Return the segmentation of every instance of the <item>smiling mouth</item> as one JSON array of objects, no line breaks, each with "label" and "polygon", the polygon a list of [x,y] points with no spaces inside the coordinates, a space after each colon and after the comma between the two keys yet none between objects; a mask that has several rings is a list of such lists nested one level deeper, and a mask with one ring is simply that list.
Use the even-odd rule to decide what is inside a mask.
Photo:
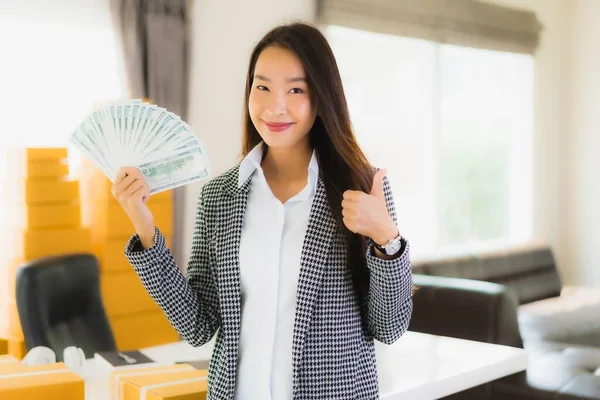
[{"label": "smiling mouth", "polygon": [[293,123],[281,122],[271,122],[263,121],[263,122],[267,127],[270,130],[274,132],[279,132],[283,131],[287,129],[293,125]]}]

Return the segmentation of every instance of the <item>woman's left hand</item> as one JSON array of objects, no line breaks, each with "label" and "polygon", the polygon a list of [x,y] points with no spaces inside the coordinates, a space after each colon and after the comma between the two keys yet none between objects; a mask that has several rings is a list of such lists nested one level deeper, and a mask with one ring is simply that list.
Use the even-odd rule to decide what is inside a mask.
[{"label": "woman's left hand", "polygon": [[382,246],[398,236],[398,229],[388,212],[383,187],[383,180],[387,172],[384,168],[375,173],[373,180],[373,185],[370,193],[365,193],[361,191],[349,190],[345,191],[343,195],[342,208],[343,221],[345,225],[351,232],[363,235],[369,237],[376,243]]}]

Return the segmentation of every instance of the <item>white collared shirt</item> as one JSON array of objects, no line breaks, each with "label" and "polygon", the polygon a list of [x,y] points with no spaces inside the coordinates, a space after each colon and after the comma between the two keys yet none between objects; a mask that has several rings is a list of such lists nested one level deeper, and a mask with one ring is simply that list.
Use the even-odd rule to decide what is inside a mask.
[{"label": "white collared shirt", "polygon": [[308,224],[311,207],[315,196],[319,173],[318,164],[314,150],[308,169],[308,182],[303,190],[283,204],[272,194],[261,167],[263,148],[262,142],[246,156],[240,166],[238,183],[241,187],[251,175],[250,190],[242,230],[240,246],[241,302],[241,330],[239,346],[237,379],[235,400],[263,399],[280,400],[292,399],[293,372],[292,359],[292,349],[297,288],[302,248]]}]

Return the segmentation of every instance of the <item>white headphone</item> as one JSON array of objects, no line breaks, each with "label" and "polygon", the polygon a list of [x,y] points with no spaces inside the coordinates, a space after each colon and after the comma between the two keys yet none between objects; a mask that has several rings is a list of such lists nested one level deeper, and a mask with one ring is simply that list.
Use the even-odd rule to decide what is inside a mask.
[{"label": "white headphone", "polygon": [[[30,366],[37,365],[53,364],[56,363],[56,353],[51,349],[44,346],[38,346],[31,349],[22,360],[22,364]],[[69,346],[63,350],[63,362],[72,370],[77,371],[81,369],[86,358],[82,349],[74,346]]]},{"label": "white headphone", "polygon": [[22,360],[21,363],[28,366],[39,365],[52,364],[56,362],[56,357],[55,352],[51,349],[47,347],[43,346],[38,346],[31,349],[25,356]]},{"label": "white headphone", "polygon": [[65,348],[63,352],[63,361],[68,367],[74,371],[79,371],[83,366],[83,364],[86,358],[84,353],[82,349],[74,346],[70,346]]}]

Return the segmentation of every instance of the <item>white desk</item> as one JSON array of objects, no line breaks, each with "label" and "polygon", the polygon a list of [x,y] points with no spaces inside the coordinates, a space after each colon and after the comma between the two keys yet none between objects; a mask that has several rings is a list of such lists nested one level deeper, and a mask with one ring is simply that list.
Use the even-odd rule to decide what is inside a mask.
[{"label": "white desk", "polygon": [[[389,346],[376,342],[376,350],[381,398],[385,400],[418,400],[437,399],[526,369],[528,357],[525,351],[521,349],[419,333],[409,331],[393,345]],[[194,348],[183,342],[144,349],[143,353],[160,363],[171,363],[177,361],[209,360],[214,342],[198,348]],[[108,372],[90,359],[86,363],[83,375],[86,380],[86,400],[109,400]]]}]

